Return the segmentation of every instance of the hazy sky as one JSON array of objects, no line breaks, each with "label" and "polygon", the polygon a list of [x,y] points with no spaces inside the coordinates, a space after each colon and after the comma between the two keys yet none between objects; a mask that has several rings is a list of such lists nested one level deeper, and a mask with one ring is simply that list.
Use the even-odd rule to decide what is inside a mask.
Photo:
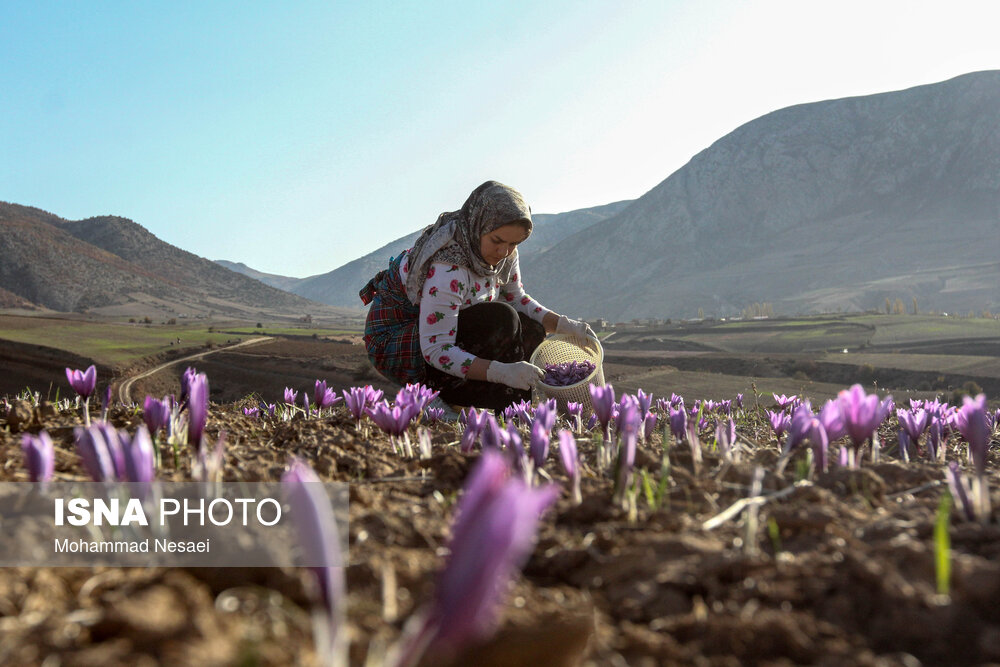
[{"label": "hazy sky", "polygon": [[663,0],[440,2],[46,2],[25,0],[0,3],[0,200],[35,206],[71,220],[112,213],[133,219],[167,242],[208,258],[242,261],[261,271],[301,277],[330,271],[461,206],[470,190],[494,178],[522,190],[535,212],[553,213],[640,197],[724,134],[772,110],[799,103],[902,89],[984,69],[1000,69],[1000,2]]}]

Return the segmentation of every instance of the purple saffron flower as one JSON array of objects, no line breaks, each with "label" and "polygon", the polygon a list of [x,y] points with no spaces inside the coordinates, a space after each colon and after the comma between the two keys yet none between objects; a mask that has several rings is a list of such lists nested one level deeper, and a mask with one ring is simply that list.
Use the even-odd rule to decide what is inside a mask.
[{"label": "purple saffron flower", "polygon": [[592,401],[593,411],[601,425],[604,432],[604,436],[605,440],[610,440],[610,429],[609,424],[612,417],[612,411],[615,404],[615,394],[613,386],[609,384],[603,387],[590,384],[588,386]]},{"label": "purple saffron flower", "polygon": [[653,412],[648,412],[645,418],[642,429],[644,436],[644,440],[648,442],[655,431],[658,418],[657,414]]},{"label": "purple saffron flower", "polygon": [[37,436],[25,433],[22,437],[22,449],[30,482],[39,482],[45,485],[51,480],[54,472],[54,444],[46,431],[42,429]]},{"label": "purple saffron flower", "polygon": [[902,409],[897,410],[897,417],[900,425],[907,434],[910,441],[916,445],[929,424],[929,413],[922,408],[910,411]]},{"label": "purple saffron flower", "polygon": [[736,427],[735,422],[730,418],[725,420],[720,420],[716,428],[716,442],[718,448],[728,460],[732,447],[736,441]]},{"label": "purple saffron flower", "polygon": [[198,373],[189,378],[188,387],[188,443],[200,449],[202,438],[207,421],[209,400],[209,387],[207,377],[204,373]]},{"label": "purple saffron flower", "polygon": [[486,422],[486,410],[479,414],[474,407],[470,407],[466,417],[465,428],[460,443],[460,450],[464,453],[468,453],[472,451]]},{"label": "purple saffron flower", "polygon": [[687,435],[687,415],[682,402],[678,407],[670,409],[669,416],[670,429],[673,436],[678,442],[682,441]]},{"label": "purple saffron flower", "polygon": [[582,496],[580,488],[580,481],[581,477],[576,444],[572,432],[565,429],[561,429],[558,434],[559,440],[559,449],[560,459],[564,470],[571,481],[572,487],[572,497],[574,505],[579,505],[582,501]]},{"label": "purple saffron flower", "polygon": [[635,395],[638,403],[640,417],[643,421],[649,413],[652,401],[652,395],[647,395],[643,390],[638,389]]},{"label": "purple saffron flower", "polygon": [[372,406],[368,413],[378,427],[391,436],[400,436],[406,431],[414,415],[410,406],[405,407],[391,406],[384,400]]},{"label": "purple saffron flower", "polygon": [[327,633],[316,641],[325,657],[324,664],[347,664],[347,643],[343,637],[342,629],[345,622],[346,588],[337,522],[328,497],[318,477],[303,460],[296,458],[282,478],[282,487],[291,509],[291,517],[302,552],[302,556],[314,576],[327,623],[320,626]]},{"label": "purple saffron flower", "polygon": [[149,433],[145,426],[140,426],[132,437],[121,437],[124,465],[124,479],[129,482],[140,483],[148,483],[154,479],[155,471],[155,454]]},{"label": "purple saffron flower", "polygon": [[106,387],[106,388],[102,397],[101,421],[106,421],[112,398],[112,388],[110,382]]},{"label": "purple saffron flower", "polygon": [[503,448],[506,442],[506,438],[505,433],[500,427],[492,413],[484,411],[481,423],[480,434],[483,450],[485,451],[490,449],[499,450]]},{"label": "purple saffron flower", "polygon": [[903,462],[909,462],[911,459],[911,451],[915,448],[906,430],[901,430],[898,434],[898,438],[900,458],[901,458]]},{"label": "purple saffron flower", "polygon": [[856,453],[866,441],[874,436],[879,425],[885,417],[885,404],[880,401],[876,394],[867,395],[860,384],[855,384],[850,389],[839,392],[838,401],[847,434],[851,439],[853,447]]},{"label": "purple saffron flower", "polygon": [[304,393],[302,399],[303,397],[303,402],[305,414],[305,418],[308,419],[311,417],[311,408],[308,395]]},{"label": "purple saffron flower", "polygon": [[640,420],[638,408],[635,402],[630,402],[623,407],[620,419],[621,425],[620,429],[622,441],[617,462],[617,471],[615,496],[616,502],[621,502],[629,485],[635,458]]},{"label": "purple saffron flower", "polygon": [[442,408],[426,408],[425,412],[429,424],[433,424],[443,419],[446,411]]},{"label": "purple saffron flower", "polygon": [[369,393],[366,388],[352,387],[342,391],[345,406],[356,422],[360,423],[362,417],[366,412]]},{"label": "purple saffron flower", "polygon": [[790,417],[784,410],[774,411],[767,410],[771,427],[776,437],[780,442],[781,437],[789,428],[791,421]]},{"label": "purple saffron flower", "polygon": [[116,470],[115,457],[112,451],[113,445],[109,445],[106,436],[106,432],[95,426],[88,428],[78,427],[74,429],[76,449],[82,465],[92,480],[96,482],[113,481],[117,475]]},{"label": "purple saffron flower", "polygon": [[506,426],[505,430],[501,431],[507,454],[510,460],[512,467],[519,472],[525,472],[527,468],[527,455],[525,451],[521,437],[514,422],[508,422]]},{"label": "purple saffron flower", "polygon": [[298,391],[294,390],[289,387],[285,387],[284,392],[284,402],[290,405],[294,405],[297,403]]},{"label": "purple saffron flower", "polygon": [[844,419],[841,411],[839,402],[835,400],[830,400],[825,403],[819,414],[819,417],[830,440],[837,440],[847,435]]},{"label": "purple saffron flower", "polygon": [[313,397],[317,410],[321,410],[325,408],[334,406],[342,400],[333,389],[327,387],[326,381],[316,380]]},{"label": "purple saffron flower", "polygon": [[969,454],[976,470],[977,476],[981,477],[985,475],[988,450],[992,433],[992,429],[987,411],[985,394],[980,394],[974,399],[966,395],[963,400],[963,405],[958,411],[956,419],[956,425],[959,432],[969,445]]},{"label": "purple saffron flower", "polygon": [[181,389],[180,404],[186,405],[190,396],[190,387],[192,382],[198,374],[196,370],[192,367],[188,367],[183,374],[181,378]]},{"label": "purple saffron flower", "polygon": [[742,393],[737,393],[735,402],[736,404],[737,409],[742,409],[743,407],[744,398],[744,394]]},{"label": "purple saffron flower", "polygon": [[541,422],[546,430],[550,432],[555,425],[558,415],[557,403],[554,398],[547,401],[540,402],[534,412],[533,423]]},{"label": "purple saffron flower", "polygon": [[799,398],[796,396],[786,396],[783,394],[780,395],[772,393],[772,395],[777,405],[780,410],[785,410],[791,406]]},{"label": "purple saffron flower", "polygon": [[84,371],[67,368],[65,369],[66,375],[70,385],[77,394],[86,401],[94,392],[96,388],[96,367],[92,365]]},{"label": "purple saffron flower", "polygon": [[805,441],[812,426],[812,421],[815,417],[809,403],[805,402],[797,407],[788,420],[786,429],[788,436],[782,448],[783,453],[789,453]]},{"label": "purple saffron flower", "polygon": [[928,449],[928,456],[933,461],[943,461],[947,435],[947,423],[945,418],[936,416],[932,418],[928,428],[928,437],[926,442]]},{"label": "purple saffron flower", "polygon": [[576,433],[581,432],[583,426],[582,421],[582,416],[583,404],[581,403],[570,401],[566,403],[566,411]]},{"label": "purple saffron flower", "polygon": [[956,461],[951,461],[948,465],[945,471],[947,483],[951,494],[955,499],[965,518],[969,521],[976,521],[976,507],[971,498],[972,492],[967,478],[961,474],[959,466]]},{"label": "purple saffron flower", "polygon": [[598,418],[596,414],[592,413],[588,419],[586,430],[591,432],[598,424]]},{"label": "purple saffron flower", "polygon": [[532,551],[539,517],[558,497],[558,488],[552,484],[535,490],[519,479],[509,477],[501,455],[487,450],[470,479],[459,505],[448,560],[438,580],[433,600],[424,618],[421,635],[430,637],[428,649],[430,653],[455,651],[468,644],[489,636],[497,628],[499,603],[507,583],[521,567]]},{"label": "purple saffron flower", "polygon": [[529,449],[536,468],[542,468],[548,456],[550,443],[550,430],[546,428],[545,422],[537,419],[532,424],[530,436]]},{"label": "purple saffron flower", "polygon": [[161,401],[151,396],[147,395],[144,402],[143,419],[150,434],[155,435],[159,430],[167,428],[170,422],[171,414],[171,401],[169,397],[164,397]]}]

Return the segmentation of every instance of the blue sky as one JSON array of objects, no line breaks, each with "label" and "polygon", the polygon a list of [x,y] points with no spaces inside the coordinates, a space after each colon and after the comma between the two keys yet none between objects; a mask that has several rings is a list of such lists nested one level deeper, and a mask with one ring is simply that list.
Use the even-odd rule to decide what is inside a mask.
[{"label": "blue sky", "polygon": [[535,212],[552,213],[639,197],[720,137],[758,116],[792,104],[896,90],[1000,66],[999,3],[990,0],[935,2],[778,0],[459,2],[37,2],[24,0],[0,3],[0,200],[42,208],[70,220],[109,214],[133,218],[163,240],[205,257],[245,262],[258,270],[299,277],[324,273],[433,221],[440,211],[458,209],[471,189],[489,178],[520,188]]}]

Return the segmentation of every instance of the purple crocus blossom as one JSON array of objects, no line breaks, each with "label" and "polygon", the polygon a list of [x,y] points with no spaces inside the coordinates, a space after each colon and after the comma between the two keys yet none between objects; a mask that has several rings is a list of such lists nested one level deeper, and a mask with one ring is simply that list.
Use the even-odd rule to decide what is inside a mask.
[{"label": "purple crocus blossom", "polygon": [[46,484],[51,480],[54,472],[54,445],[48,433],[43,429],[37,436],[25,433],[22,437],[22,447],[26,467],[30,481]]},{"label": "purple crocus blossom", "polygon": [[544,421],[539,420],[535,420],[532,425],[530,434],[529,449],[536,468],[542,468],[548,456],[550,443],[550,431],[546,426]]},{"label": "purple crocus blossom", "polygon": [[124,469],[124,479],[129,482],[140,483],[147,483],[153,480],[155,473],[155,455],[150,435],[145,426],[140,426],[132,437],[126,435],[120,438],[123,453]]},{"label": "purple crocus blossom", "polygon": [[325,408],[334,406],[342,400],[332,388],[328,388],[326,381],[316,380],[314,390],[313,400],[317,410],[321,410]]},{"label": "purple crocus blossom", "polygon": [[673,436],[678,442],[682,441],[687,435],[687,413],[684,408],[683,403],[680,403],[678,407],[671,408],[669,414],[669,419],[670,429]]},{"label": "purple crocus blossom", "polygon": [[84,371],[67,368],[65,369],[66,375],[70,385],[73,389],[82,399],[87,400],[94,392],[96,388],[96,367],[92,364]]},{"label": "purple crocus blossom", "polygon": [[955,422],[959,432],[969,445],[969,454],[975,467],[977,476],[981,477],[985,475],[988,450],[992,432],[992,428],[987,411],[986,398],[985,394],[979,394],[976,398],[964,397],[962,407],[958,410]]},{"label": "purple crocus blossom", "polygon": [[342,629],[345,621],[346,589],[339,535],[336,519],[328,497],[319,479],[310,467],[300,459],[296,458],[282,478],[282,488],[290,506],[291,518],[305,561],[311,564],[308,569],[315,575],[319,596],[327,621],[323,627],[327,635],[318,641],[327,664],[347,665],[347,643],[343,638]]},{"label": "purple crocus blossom", "polygon": [[716,429],[716,442],[718,448],[726,458],[729,458],[732,447],[736,441],[736,427],[735,422],[731,419],[719,420]]},{"label": "purple crocus blossom", "polygon": [[647,413],[644,421],[642,431],[644,435],[644,441],[648,443],[650,439],[655,431],[658,418],[657,414],[651,411]]},{"label": "purple crocus blossom", "polygon": [[591,413],[587,423],[586,430],[591,432],[598,424],[598,419],[596,414]]},{"label": "purple crocus blossom", "polygon": [[369,387],[352,387],[342,391],[345,406],[356,422],[360,422],[364,414],[366,414],[366,409],[369,403],[368,397],[371,394],[367,391]]},{"label": "purple crocus blossom", "polygon": [[736,407],[738,409],[742,409],[744,400],[744,393],[737,393],[735,401]]},{"label": "purple crocus blossom", "polygon": [[781,437],[789,428],[791,421],[790,416],[783,410],[776,411],[766,410],[768,415],[771,427],[777,439],[780,441]]},{"label": "purple crocus blossom", "polygon": [[976,521],[976,507],[971,498],[972,492],[967,478],[961,474],[960,467],[956,461],[950,461],[945,471],[946,478],[950,493],[956,501],[964,517],[969,521]]},{"label": "purple crocus blossom", "polygon": [[202,438],[207,421],[209,398],[209,387],[207,377],[204,373],[197,373],[189,378],[188,389],[188,443],[200,449]]},{"label": "purple crocus blossom", "polygon": [[144,401],[143,416],[143,420],[150,434],[155,435],[160,429],[165,429],[169,426],[172,411],[170,397],[165,397],[161,400],[151,396],[147,395]]},{"label": "purple crocus blossom", "polygon": [[646,394],[642,389],[638,389],[635,395],[639,409],[640,418],[644,420],[649,413],[652,402],[652,394]]},{"label": "purple crocus blossom", "polygon": [[868,395],[860,384],[855,384],[850,389],[839,392],[837,400],[843,417],[845,430],[851,440],[855,453],[869,439],[873,437],[879,425],[887,413],[887,404],[880,401],[876,394]]},{"label": "purple crocus blossom", "polygon": [[612,412],[615,405],[615,394],[613,386],[609,384],[603,387],[590,384],[588,386],[592,401],[593,411],[601,425],[604,433],[605,440],[610,440],[610,423],[612,416]]},{"label": "purple crocus blossom", "polygon": [[574,505],[579,505],[582,501],[582,496],[580,488],[580,484],[581,474],[578,459],[578,453],[573,433],[565,429],[561,429],[558,434],[560,459],[564,470],[571,481],[572,487],[571,493]]},{"label": "purple crocus blossom", "polygon": [[640,420],[638,407],[635,402],[628,402],[623,408],[620,417],[620,430],[622,441],[618,457],[615,499],[620,503],[623,498],[630,481],[635,458]]},{"label": "purple crocus blossom", "polygon": [[[74,428],[76,449],[84,469],[94,482],[114,481],[117,477],[116,461],[117,453],[113,450],[120,449],[120,443],[116,433],[111,429],[102,429],[97,426],[88,428],[78,427]],[[109,442],[108,433],[114,433],[113,442]]]},{"label": "purple crocus blossom", "polygon": [[298,391],[295,390],[289,387],[284,387],[284,403],[294,406],[297,402],[298,395]]},{"label": "purple crocus blossom", "polygon": [[906,433],[913,444],[917,445],[921,436],[929,424],[929,413],[925,410],[920,408],[911,410],[900,409],[896,411],[899,424]]},{"label": "purple crocus blossom", "polygon": [[401,435],[405,432],[414,416],[412,406],[399,407],[399,405],[391,406],[384,399],[369,409],[368,414],[380,429],[393,437]]},{"label": "purple crocus blossom", "polygon": [[534,411],[532,422],[535,423],[541,422],[546,430],[550,432],[554,426],[558,417],[557,403],[555,399],[549,399],[538,404]]},{"label": "purple crocus blossom", "polygon": [[485,417],[481,420],[480,437],[484,451],[489,450],[500,450],[505,446],[506,440],[505,434],[491,412],[485,412]]},{"label": "purple crocus blossom", "polygon": [[468,453],[472,451],[486,422],[486,418],[487,412],[478,413],[474,407],[470,407],[466,415],[465,426],[460,442],[460,450],[464,453]]},{"label": "purple crocus blossom", "polygon": [[488,637],[497,628],[499,603],[507,583],[521,567],[533,549],[539,516],[558,498],[558,487],[551,485],[535,489],[528,486],[520,479],[509,477],[501,454],[487,450],[471,475],[464,494],[458,504],[458,514],[450,544],[450,554],[436,586],[433,600],[425,616],[420,634],[427,638],[428,652],[453,652],[470,643]]},{"label": "purple crocus blossom", "polygon": [[583,403],[568,401],[566,404],[566,411],[575,432],[579,433],[583,429],[582,418]]},{"label": "purple crocus blossom", "polygon": [[782,393],[781,395],[772,393],[772,395],[776,403],[780,410],[785,410],[791,406],[799,398],[796,396],[786,396]]},{"label": "purple crocus blossom", "polygon": [[501,431],[505,446],[505,450],[511,463],[512,468],[522,473],[526,472],[527,466],[527,454],[524,449],[523,442],[515,422],[507,422],[505,430]]}]

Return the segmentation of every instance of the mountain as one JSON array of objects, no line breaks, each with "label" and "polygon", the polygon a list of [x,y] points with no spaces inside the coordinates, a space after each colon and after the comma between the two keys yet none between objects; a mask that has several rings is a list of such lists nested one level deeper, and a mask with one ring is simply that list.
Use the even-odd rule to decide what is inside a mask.
[{"label": "mountain", "polygon": [[254,269],[241,262],[233,262],[225,260],[213,260],[218,264],[228,269],[249,277],[281,290],[289,292],[294,292],[294,287],[304,279],[302,279],[261,272]]},{"label": "mountain", "polygon": [[291,316],[316,315],[339,316],[342,312],[271,287],[163,242],[133,221],[117,217],[98,217],[77,221],[68,221],[41,210],[9,203],[0,204],[0,291],[40,306],[59,311],[175,316],[210,314],[239,316],[276,315]]},{"label": "mountain", "polygon": [[620,213],[576,232],[523,262],[526,288],[543,303],[571,315],[625,320],[640,317],[693,317],[701,307],[707,315],[734,315],[753,302],[771,302],[779,313],[883,308],[884,299],[902,299],[908,308],[915,297],[920,308],[965,313],[1000,306],[1000,71],[986,71],[901,91],[797,105],[765,115],[725,135]]},{"label": "mountain", "polygon": [[[357,292],[379,271],[387,267],[389,258],[411,247],[423,228],[399,238],[364,256],[330,272],[301,279],[289,278],[260,273],[243,265],[223,261],[219,263],[271,285],[319,302],[341,307],[358,308],[362,306]],[[568,235],[601,221],[620,212],[630,202],[624,201],[605,205],[556,214],[534,214],[532,218],[535,224],[531,237],[519,250],[522,260],[545,251]]]}]

